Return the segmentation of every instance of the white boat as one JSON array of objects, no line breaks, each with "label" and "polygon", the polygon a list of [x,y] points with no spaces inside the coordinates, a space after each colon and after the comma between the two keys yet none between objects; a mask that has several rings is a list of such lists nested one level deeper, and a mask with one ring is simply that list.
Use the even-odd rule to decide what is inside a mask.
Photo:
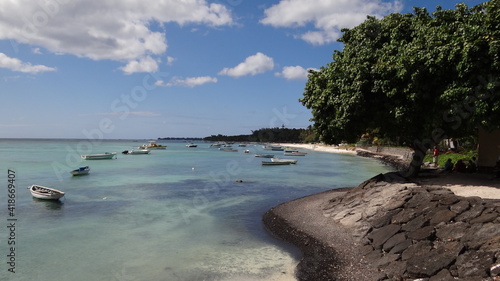
[{"label": "white boat", "polygon": [[283,162],[279,161],[275,162],[276,161],[262,161],[262,165],[289,165],[292,163],[290,162],[285,162],[285,161]]},{"label": "white boat", "polygon": [[197,145],[192,143],[190,143],[185,146],[187,147],[191,147],[192,148],[197,147]]},{"label": "white boat", "polygon": [[131,150],[126,150],[121,153],[126,154],[133,155],[144,154],[148,154],[152,151],[148,149],[133,149]]},{"label": "white boat", "polygon": [[264,158],[272,158],[275,156],[272,154],[255,154],[255,157]]},{"label": "white boat", "polygon": [[81,155],[81,158],[85,160],[99,160],[108,159],[112,159],[116,156],[116,152],[112,152],[112,153],[107,152],[105,153],[97,154]]},{"label": "white boat", "polygon": [[295,164],[299,161],[298,160],[288,159],[272,158],[271,157],[271,161],[274,162],[287,162],[291,164]]},{"label": "white boat", "polygon": [[279,151],[283,151],[285,149],[281,146],[277,145],[264,145],[263,148],[265,150]]},{"label": "white boat", "polygon": [[59,190],[42,186],[36,185],[31,185],[31,186],[27,188],[29,189],[33,197],[40,199],[53,200],[57,200],[61,198],[65,195],[65,193]]},{"label": "white boat", "polygon": [[87,175],[88,174],[90,170],[89,166],[84,166],[86,167],[81,167],[78,169],[76,169],[70,172],[73,176]]},{"label": "white boat", "polygon": [[151,149],[158,150],[166,149],[167,146],[165,145],[161,145],[159,144],[155,141],[149,141],[149,144],[145,144],[141,146],[137,147],[140,149],[146,149],[153,150]]},{"label": "white boat", "polygon": [[288,152],[286,151],[282,154],[285,156],[304,156],[308,153],[304,152],[294,151],[290,151]]}]

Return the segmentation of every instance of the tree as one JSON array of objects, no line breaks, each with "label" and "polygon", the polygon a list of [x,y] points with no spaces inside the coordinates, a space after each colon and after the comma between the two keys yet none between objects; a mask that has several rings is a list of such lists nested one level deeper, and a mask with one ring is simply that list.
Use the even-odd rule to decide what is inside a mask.
[{"label": "tree", "polygon": [[318,71],[311,71],[300,102],[312,111],[315,131],[320,140],[326,143],[337,143],[341,141],[355,142],[362,134],[377,132],[377,137],[391,139],[415,149],[415,167],[420,165],[426,150],[449,135],[456,137],[475,135],[479,126],[491,129],[500,127],[500,75],[500,16],[499,1],[494,0],[469,8],[464,4],[457,5],[455,10],[444,10],[438,7],[432,15],[422,8],[414,8],[414,13],[404,14],[395,13],[380,19],[369,17],[363,23],[351,29],[344,29],[339,41],[344,43],[343,50],[334,52],[332,62]]}]

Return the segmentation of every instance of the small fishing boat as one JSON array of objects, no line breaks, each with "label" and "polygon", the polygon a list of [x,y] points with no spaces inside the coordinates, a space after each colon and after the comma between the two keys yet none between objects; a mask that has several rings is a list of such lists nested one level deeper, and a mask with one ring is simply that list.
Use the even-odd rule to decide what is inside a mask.
[{"label": "small fishing boat", "polygon": [[186,147],[194,148],[197,147],[197,144],[191,143],[187,144],[186,143]]},{"label": "small fishing boat", "polygon": [[51,200],[57,200],[61,198],[65,195],[65,193],[59,190],[42,186],[36,185],[31,185],[31,186],[27,188],[29,189],[33,197],[40,199]]},{"label": "small fishing boat", "polygon": [[280,151],[284,151],[284,148],[282,146],[276,145],[264,145],[263,148],[265,150]]},{"label": "small fishing boat", "polygon": [[149,154],[151,151],[148,149],[133,149],[131,150],[126,150],[121,153],[123,154],[136,155],[145,154]]},{"label": "small fishing boat", "polygon": [[276,155],[270,154],[255,154],[255,157],[264,158],[272,158]]},{"label": "small fishing boat", "polygon": [[277,161],[262,161],[262,165],[290,165],[291,163],[292,162],[288,162],[282,161],[284,162],[279,161],[275,162]]},{"label": "small fishing boat", "polygon": [[282,154],[285,156],[304,156],[308,153],[305,152],[293,151],[288,152],[286,151]]},{"label": "small fishing boat", "polygon": [[231,148],[219,148],[220,151],[233,152],[237,152],[238,150]]},{"label": "small fishing boat", "polygon": [[272,158],[271,157],[271,161],[274,162],[287,162],[291,164],[295,164],[299,161],[298,160],[288,159]]},{"label": "small fishing boat", "polygon": [[165,145],[161,145],[159,144],[155,141],[149,141],[149,144],[145,144],[141,146],[137,147],[140,149],[147,149],[151,150],[152,149],[159,150],[166,149],[167,146]]},{"label": "small fishing boat", "polygon": [[97,160],[112,159],[116,156],[116,152],[112,152],[112,153],[107,152],[105,153],[97,154],[81,155],[81,158],[85,160]]},{"label": "small fishing boat", "polygon": [[70,172],[73,176],[87,175],[88,174],[90,170],[89,166],[84,166],[86,167],[81,167],[78,169],[76,169]]}]

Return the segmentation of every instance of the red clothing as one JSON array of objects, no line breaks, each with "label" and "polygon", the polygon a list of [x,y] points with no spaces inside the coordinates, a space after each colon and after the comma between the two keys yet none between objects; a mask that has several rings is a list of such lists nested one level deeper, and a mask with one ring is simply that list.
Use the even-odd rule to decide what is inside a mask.
[{"label": "red clothing", "polygon": [[439,154],[439,150],[436,148],[434,148],[433,152],[433,156],[438,156]]}]

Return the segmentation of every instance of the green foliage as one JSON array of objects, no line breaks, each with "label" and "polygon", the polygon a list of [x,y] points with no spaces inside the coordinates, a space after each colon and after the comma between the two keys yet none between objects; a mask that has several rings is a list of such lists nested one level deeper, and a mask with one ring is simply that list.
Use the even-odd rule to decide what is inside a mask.
[{"label": "green foliage", "polygon": [[[448,159],[451,159],[453,164],[454,164],[459,160],[464,160],[466,164],[474,157],[477,159],[477,151],[475,150],[471,150],[460,153],[449,152],[441,154],[438,157],[438,166],[440,167],[444,167],[445,163]],[[426,154],[425,159],[424,157],[424,162],[433,162],[433,156],[430,154]]]},{"label": "green foliage", "polygon": [[393,13],[382,19],[371,17],[355,28],[343,30],[343,36],[338,40],[344,43],[343,51],[334,51],[332,62],[316,71],[311,72],[300,102],[312,111],[315,131],[319,140],[329,144],[358,141],[361,135],[368,132],[378,132],[373,136],[388,142],[413,146],[416,140],[432,139],[426,146],[437,143],[446,136],[460,137],[476,135],[478,126],[498,129],[500,117],[500,31],[500,14],[499,1],[495,0],[470,8],[463,4],[457,5],[455,10],[444,10],[439,7],[430,15],[426,9],[415,8],[412,14]]}]

